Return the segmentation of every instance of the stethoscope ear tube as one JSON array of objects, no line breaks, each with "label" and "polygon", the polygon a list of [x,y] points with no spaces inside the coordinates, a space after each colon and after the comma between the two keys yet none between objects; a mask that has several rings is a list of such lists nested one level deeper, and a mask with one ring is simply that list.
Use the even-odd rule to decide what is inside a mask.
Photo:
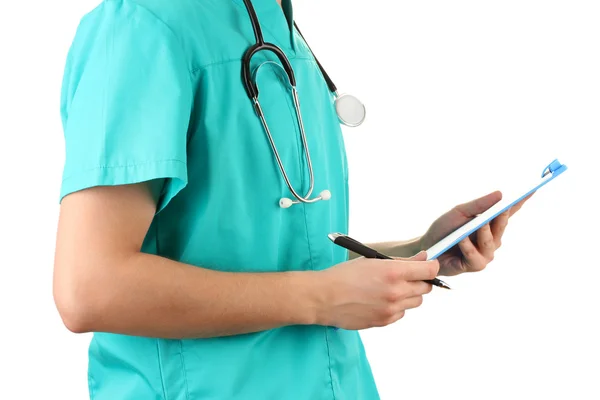
[{"label": "stethoscope ear tube", "polygon": [[305,199],[303,201],[297,200],[295,201],[291,199],[287,198],[281,198],[279,202],[280,209],[281,208],[288,208],[295,204],[306,203],[313,203],[321,200],[326,201],[330,199],[331,197],[331,192],[328,190],[323,190],[319,195],[318,197],[309,200]]},{"label": "stethoscope ear tube", "polygon": [[330,91],[335,97],[335,108],[340,122],[345,125],[351,127],[356,127],[362,124],[366,116],[366,110],[364,104],[359,99],[354,96],[346,94],[338,94],[336,86],[327,73],[317,58],[299,29],[295,21],[294,23],[295,29],[296,29],[311,53]]},{"label": "stethoscope ear tube", "polygon": [[296,87],[296,79],[290,62],[284,53],[276,46],[270,43],[256,43],[245,52],[242,61],[242,77],[245,88],[249,98],[255,101],[258,99],[258,87],[252,78],[251,67],[251,59],[256,53],[263,50],[272,52],[277,56],[283,67],[288,77],[291,86]]},{"label": "stethoscope ear tube", "polygon": [[336,86],[327,73],[308,44],[308,43],[304,37],[295,21],[294,22],[294,26],[304,41],[304,42],[313,56],[316,62],[318,67],[324,78],[327,84],[329,89],[332,93],[337,94],[337,88]]},{"label": "stethoscope ear tube", "polygon": [[[328,190],[324,190],[316,197],[310,199],[314,186],[314,174],[300,108],[298,92],[296,85],[296,80],[292,66],[282,49],[275,45],[264,41],[257,15],[250,0],[243,0],[249,15],[256,40],[255,44],[251,45],[244,53],[242,59],[242,78],[245,90],[253,105],[254,109],[262,124],[283,178],[288,188],[296,200],[281,198],[278,205],[282,208],[290,208],[293,204],[312,203],[323,200],[329,200],[332,196]],[[251,62],[254,55],[262,50],[269,51],[276,55],[288,78],[292,93],[297,120],[309,174],[309,188],[304,195],[297,192],[290,181],[272,136],[259,100],[259,91],[256,79],[254,79],[251,69]],[[336,87],[317,59],[312,54],[330,90],[336,97],[336,110],[341,123],[351,126],[356,126],[364,120],[364,107],[360,101],[352,96],[339,96]],[[302,35],[294,21],[295,28],[302,37]],[[306,44],[311,53],[310,47]]]},{"label": "stethoscope ear tube", "polygon": [[259,51],[260,44],[256,43],[249,49],[244,53],[242,61],[242,78],[243,82],[246,92],[250,99],[258,99],[258,89],[256,83],[252,81],[251,76],[250,66],[250,62],[252,55]]}]

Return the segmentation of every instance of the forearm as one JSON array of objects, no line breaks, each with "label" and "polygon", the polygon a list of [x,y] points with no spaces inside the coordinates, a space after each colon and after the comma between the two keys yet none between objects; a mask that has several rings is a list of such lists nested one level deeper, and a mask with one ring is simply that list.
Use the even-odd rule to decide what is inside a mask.
[{"label": "forearm", "polygon": [[[366,245],[384,254],[393,257],[409,258],[421,251],[420,237],[419,237],[406,241],[380,242]],[[360,256],[353,252],[349,251],[349,256],[351,260]]]},{"label": "forearm", "polygon": [[222,272],[191,266],[153,255],[137,253],[112,268],[95,268],[96,273],[87,272],[80,288],[85,288],[85,292],[77,296],[83,304],[80,308],[85,315],[78,317],[79,331],[99,331],[141,336],[169,338],[192,338],[224,336],[265,330],[286,325],[315,323],[319,292],[315,285],[314,272],[252,273],[236,273]]}]

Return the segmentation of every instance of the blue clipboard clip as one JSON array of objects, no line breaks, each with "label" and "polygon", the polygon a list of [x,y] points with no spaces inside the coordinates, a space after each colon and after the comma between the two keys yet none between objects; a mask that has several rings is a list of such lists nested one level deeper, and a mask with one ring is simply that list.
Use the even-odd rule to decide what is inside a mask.
[{"label": "blue clipboard clip", "polygon": [[562,164],[557,160],[559,159],[555,159],[543,170],[542,174],[542,178],[546,177],[548,174],[552,174],[553,176],[557,176],[559,175],[567,169],[566,165]]}]

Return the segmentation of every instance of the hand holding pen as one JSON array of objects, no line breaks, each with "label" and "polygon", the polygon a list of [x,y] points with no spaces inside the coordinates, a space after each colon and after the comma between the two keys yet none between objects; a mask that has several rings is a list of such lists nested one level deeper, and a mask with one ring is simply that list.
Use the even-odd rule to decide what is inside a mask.
[{"label": "hand holding pen", "polygon": [[314,276],[309,287],[317,289],[318,300],[316,324],[353,330],[358,330],[389,325],[404,317],[406,311],[421,306],[425,295],[431,292],[432,285],[423,281],[435,279],[439,271],[439,264],[437,260],[427,261],[424,252],[412,258],[385,260],[363,257],[359,257],[307,275],[309,277]]},{"label": "hand holding pen", "polygon": [[[340,233],[333,233],[329,235],[330,240],[336,244],[348,250],[367,258],[385,259],[392,260],[393,258],[380,253],[374,249],[370,248],[358,241]],[[446,289],[451,289],[445,282],[437,278],[432,279],[425,279],[424,282]]]}]

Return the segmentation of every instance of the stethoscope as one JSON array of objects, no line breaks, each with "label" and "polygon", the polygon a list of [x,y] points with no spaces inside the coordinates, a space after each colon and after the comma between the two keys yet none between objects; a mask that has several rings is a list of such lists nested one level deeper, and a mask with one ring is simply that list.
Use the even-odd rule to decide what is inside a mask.
[{"label": "stethoscope", "polygon": [[[281,198],[278,205],[282,208],[290,208],[293,204],[306,203],[314,203],[321,200],[328,200],[332,197],[330,190],[324,190],[316,197],[310,198],[314,187],[314,176],[313,169],[301,114],[295,76],[290,61],[282,50],[278,46],[264,41],[258,18],[250,0],[243,0],[251,21],[256,43],[245,51],[242,61],[242,77],[247,94],[252,101],[256,112],[261,121],[280,170],[287,186],[296,200],[288,198]],[[258,98],[259,93],[256,81],[256,75],[260,66],[251,75],[250,61],[255,54],[263,50],[270,51],[277,56],[284,70],[291,88],[295,110],[309,174],[309,189],[305,195],[299,194],[294,188],[290,181],[277,149]],[[364,105],[356,97],[346,94],[339,95],[336,87],[313,53],[316,62],[327,84],[330,91],[335,97],[334,105],[340,122],[351,127],[359,126],[364,121],[366,113]],[[295,28],[304,39],[297,26],[294,21]],[[268,62],[278,66],[279,64]]]}]

